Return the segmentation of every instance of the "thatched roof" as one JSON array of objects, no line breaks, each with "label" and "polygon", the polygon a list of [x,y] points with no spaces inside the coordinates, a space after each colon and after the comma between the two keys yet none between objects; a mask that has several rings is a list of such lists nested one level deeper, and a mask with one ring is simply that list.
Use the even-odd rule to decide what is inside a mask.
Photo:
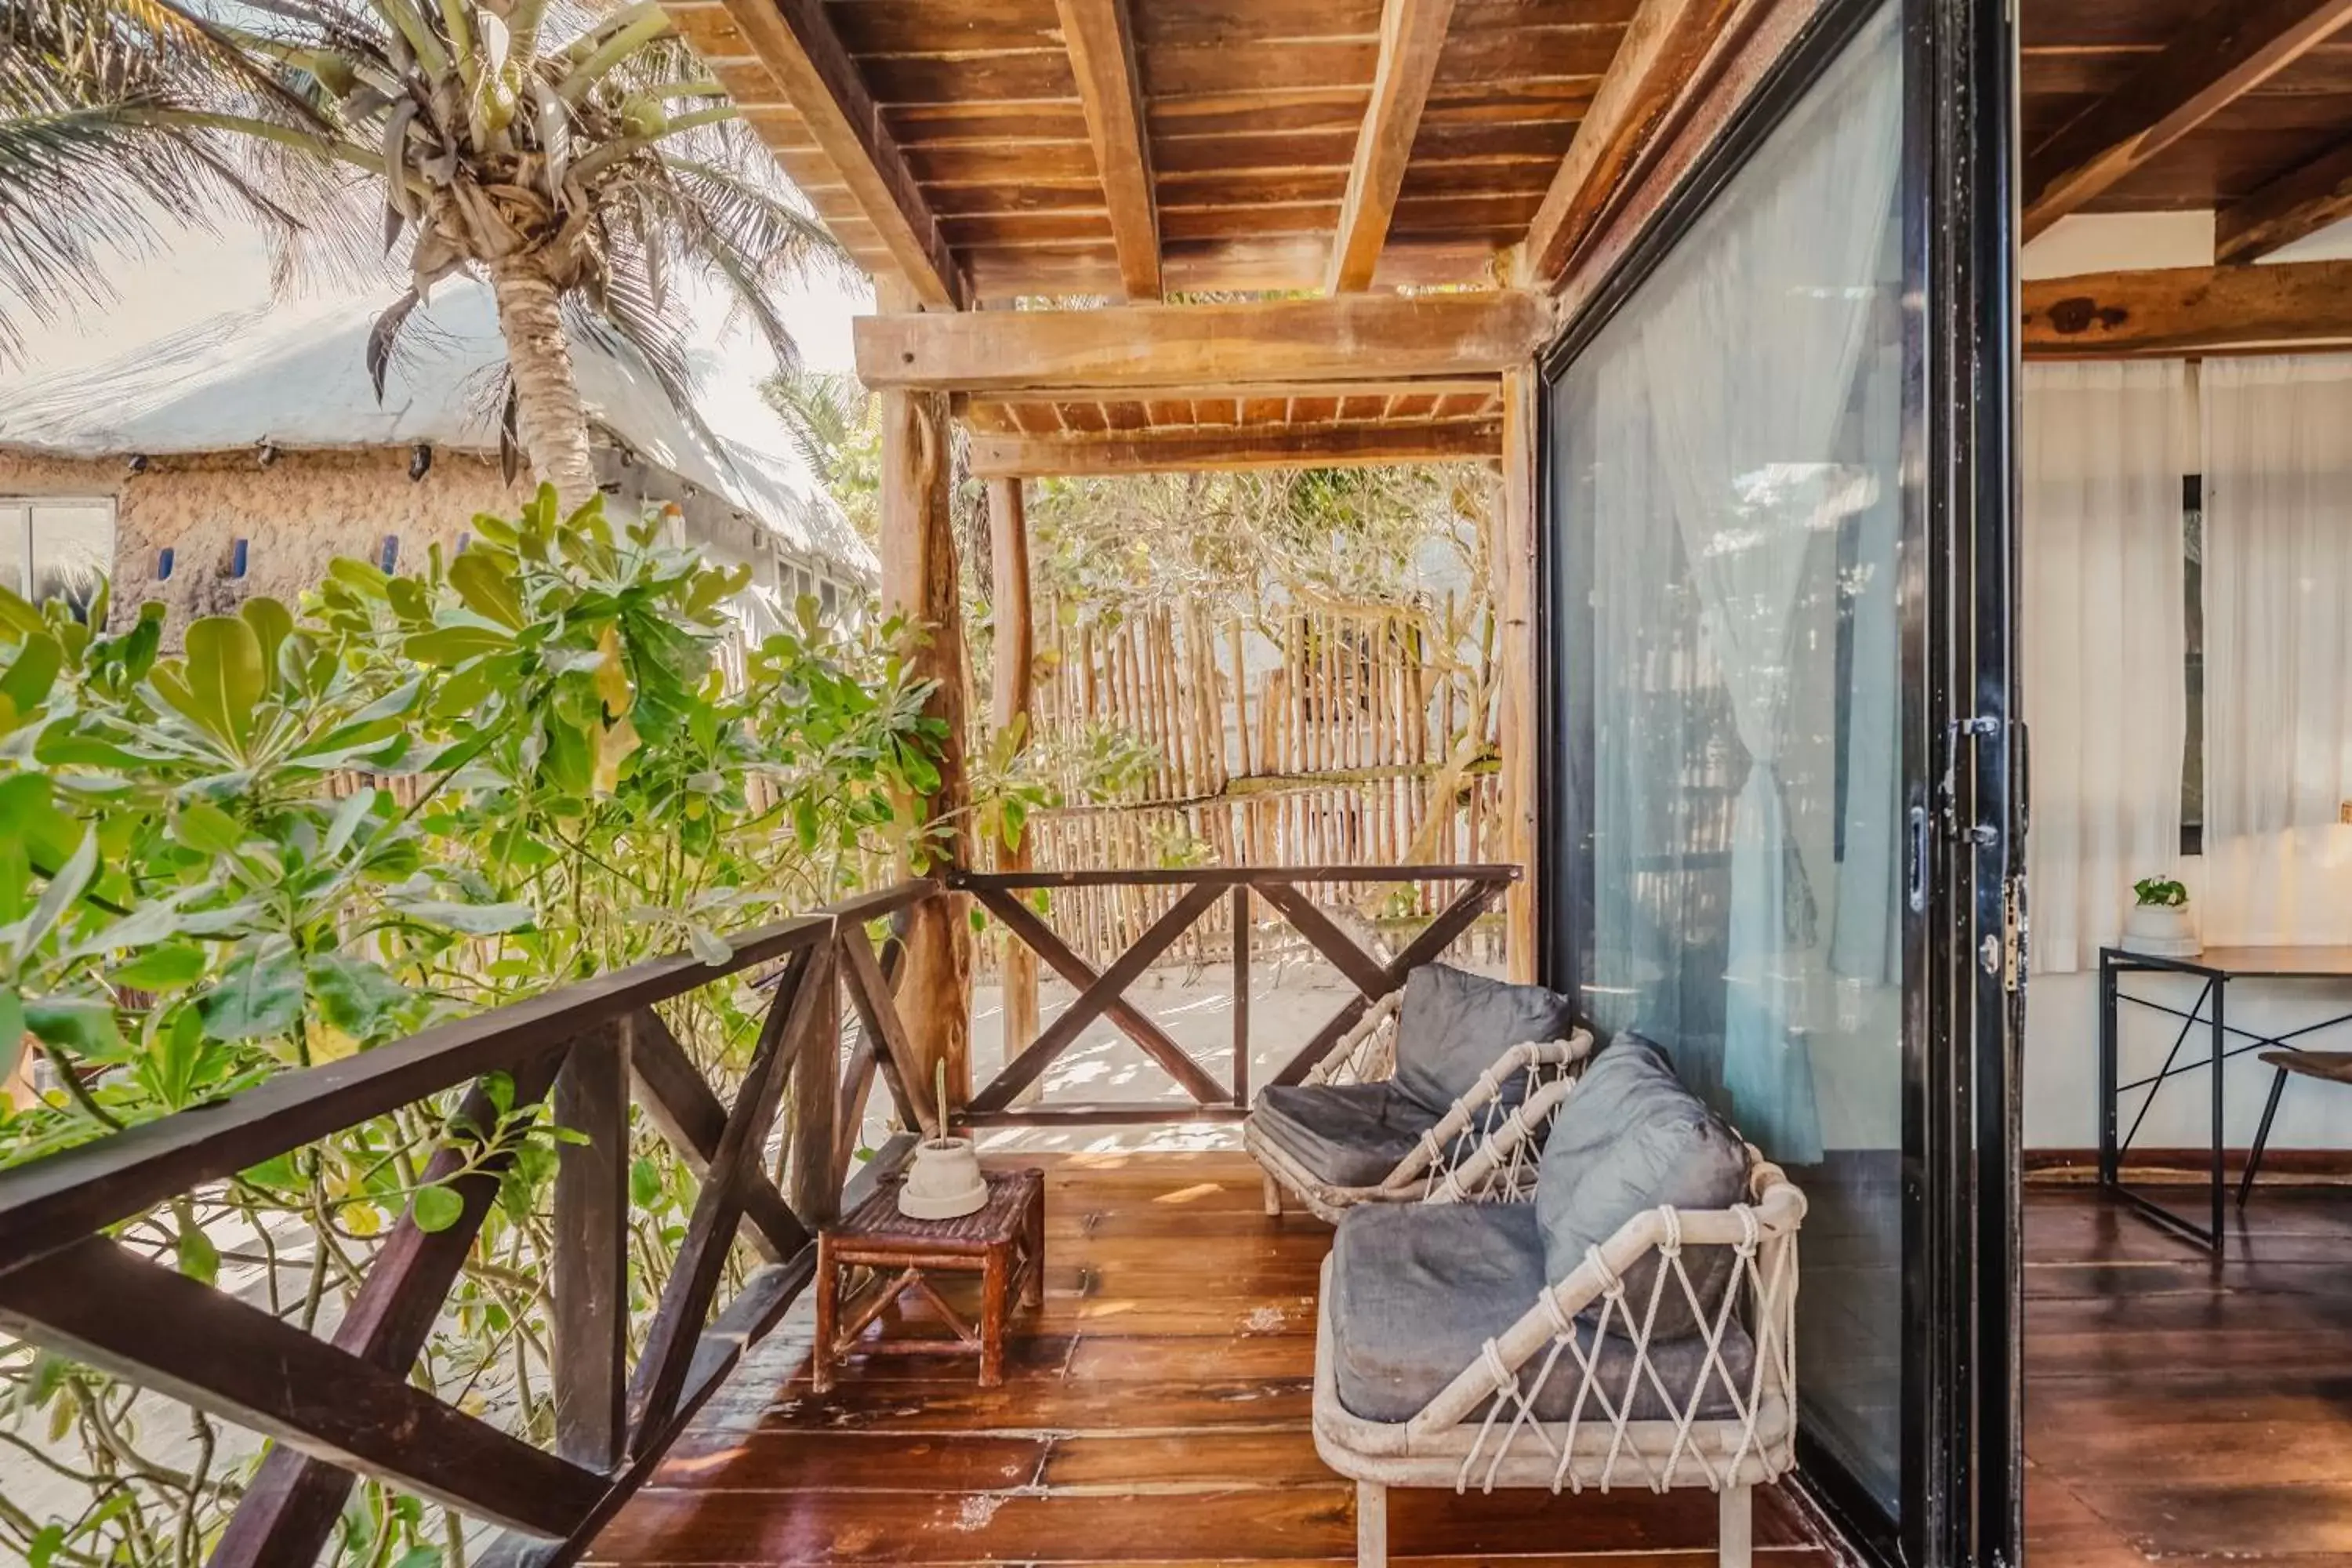
[{"label": "thatched roof", "polygon": [[[226,314],[99,365],[0,387],[0,449],[78,458],[251,450],[266,440],[285,451],[405,447],[423,442],[449,451],[496,452],[504,352],[487,288],[453,279],[410,317],[379,401],[367,371],[365,348],[378,303],[356,300],[300,302]],[[797,551],[870,577],[875,559],[833,503],[789,455],[767,455],[697,429],[679,414],[635,351],[605,332],[574,332],[573,359],[580,389],[604,439],[730,503]]]}]

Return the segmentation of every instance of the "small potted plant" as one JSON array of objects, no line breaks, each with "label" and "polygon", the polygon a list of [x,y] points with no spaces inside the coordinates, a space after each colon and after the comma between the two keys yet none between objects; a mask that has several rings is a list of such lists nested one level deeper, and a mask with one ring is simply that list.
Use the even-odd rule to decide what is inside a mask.
[{"label": "small potted plant", "polygon": [[956,1218],[976,1212],[987,1203],[988,1191],[971,1139],[952,1136],[947,1110],[946,1065],[943,1060],[935,1065],[935,1105],[938,1109],[940,1131],[938,1137],[919,1142],[899,1190],[898,1205],[902,1215],[915,1219],[940,1220]]},{"label": "small potted plant", "polygon": [[2131,951],[2156,956],[2187,957],[2197,954],[2202,946],[2189,908],[2189,891],[2183,883],[2171,878],[2143,878],[2133,885],[2137,902],[2127,914],[2122,945]]}]

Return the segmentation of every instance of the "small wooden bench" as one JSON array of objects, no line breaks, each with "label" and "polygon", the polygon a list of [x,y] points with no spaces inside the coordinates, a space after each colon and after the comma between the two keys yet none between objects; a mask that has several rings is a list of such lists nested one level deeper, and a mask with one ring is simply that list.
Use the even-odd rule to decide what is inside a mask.
[{"label": "small wooden bench", "polygon": [[2352,1084],[2352,1052],[2305,1050],[2288,1047],[2259,1052],[2258,1060],[2277,1069],[2241,1181],[2236,1201],[2242,1208],[2250,1197],[2284,1089],[2290,1076],[2301,1076],[2343,1084]]}]

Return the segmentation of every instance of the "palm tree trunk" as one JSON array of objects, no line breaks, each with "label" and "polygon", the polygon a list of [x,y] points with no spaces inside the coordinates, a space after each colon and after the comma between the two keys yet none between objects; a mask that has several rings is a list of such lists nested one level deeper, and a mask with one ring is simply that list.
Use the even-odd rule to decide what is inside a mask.
[{"label": "palm tree trunk", "polygon": [[519,441],[538,480],[553,485],[566,508],[580,505],[596,491],[589,431],[559,310],[559,293],[552,282],[526,258],[495,263],[490,269],[497,310],[516,390]]}]

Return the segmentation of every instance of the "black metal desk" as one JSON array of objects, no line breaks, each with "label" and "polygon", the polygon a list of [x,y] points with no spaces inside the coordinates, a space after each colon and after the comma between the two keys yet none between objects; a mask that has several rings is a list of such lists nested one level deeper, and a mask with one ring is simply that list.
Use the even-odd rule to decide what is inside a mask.
[{"label": "black metal desk", "polygon": [[[2162,957],[2112,948],[2101,949],[2099,1063],[2101,1121],[2098,1182],[2150,1219],[2211,1250],[2220,1250],[2226,1195],[2223,1066],[2230,1058],[2263,1048],[2281,1048],[2293,1039],[2352,1022],[2347,1012],[2272,1037],[2228,1025],[2224,1006],[2230,983],[2235,979],[2352,980],[2352,946],[2210,948],[2190,958]],[[2210,1073],[2210,1218],[2204,1227],[2122,1184],[2121,1163],[2158,1090],[2167,1079],[2202,1069]],[[2117,1015],[2124,1001],[2179,1019],[2180,1027],[2159,1071],[2126,1083],[2118,1082]],[[2200,995],[2188,1011],[2120,990],[2119,978],[2134,973],[2179,973],[2202,981]],[[2122,1096],[2145,1089],[2129,1130],[2117,1136]],[[2201,1024],[2207,1031],[2207,1048],[2181,1063],[2182,1049]],[[2274,1111],[2278,1097],[2274,1085],[2270,1109]]]}]

